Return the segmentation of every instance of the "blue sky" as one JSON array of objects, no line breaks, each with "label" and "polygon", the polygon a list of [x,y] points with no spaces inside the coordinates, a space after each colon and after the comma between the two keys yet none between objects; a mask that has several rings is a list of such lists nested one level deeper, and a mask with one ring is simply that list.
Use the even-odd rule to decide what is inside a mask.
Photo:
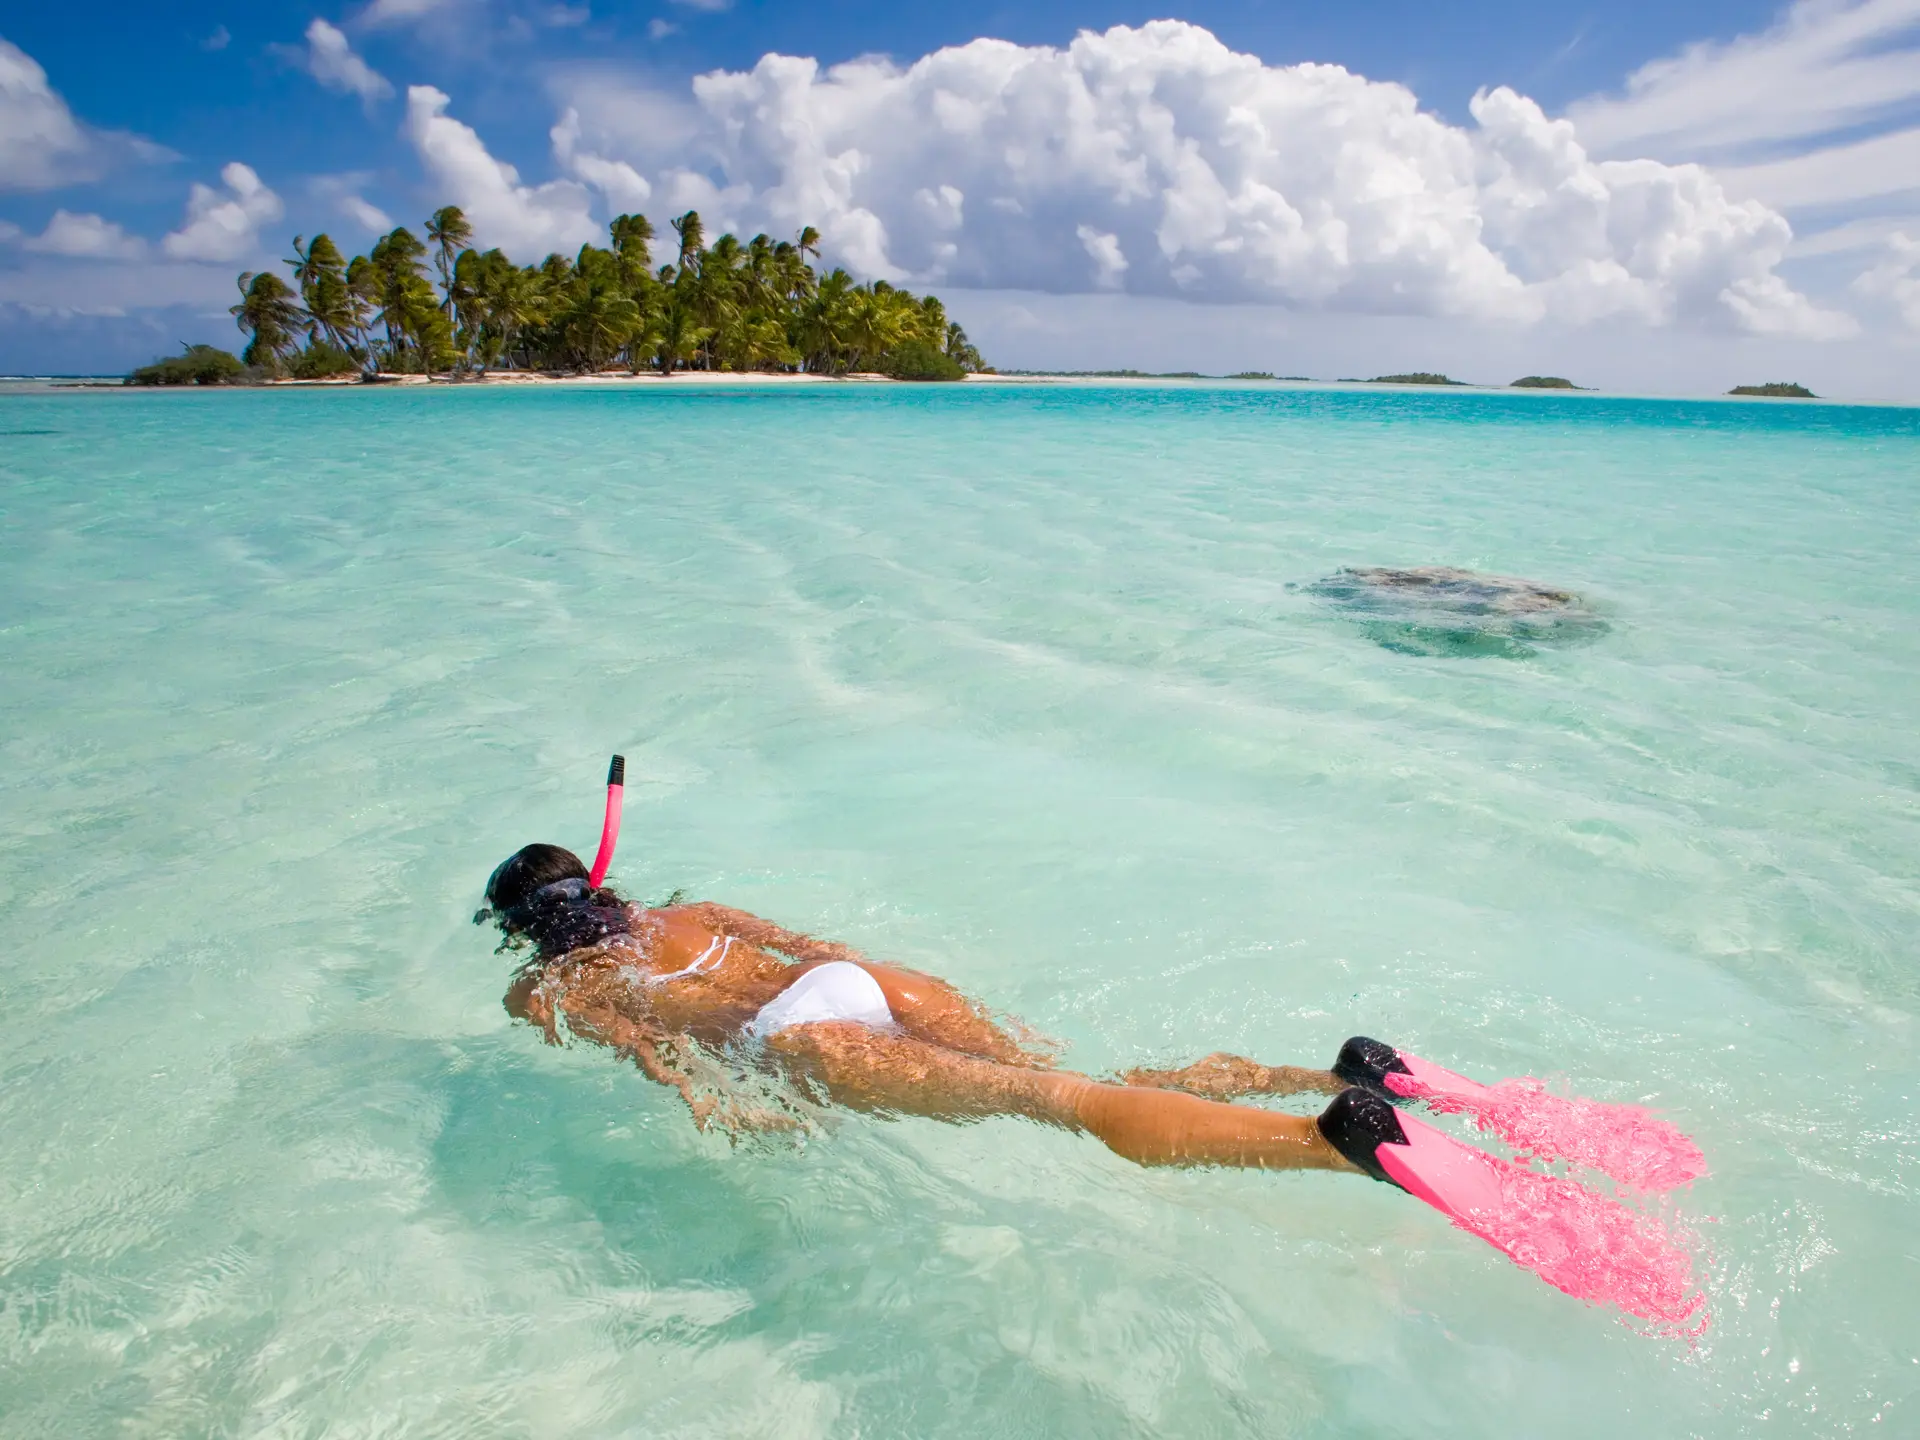
[{"label": "blue sky", "polygon": [[[1344,375],[1399,368],[1564,368],[1604,384],[1706,390],[1782,368],[1850,394],[1913,394],[1920,293],[1920,0],[1594,5],[1375,3],[1037,3],[956,7],[706,0],[362,0],[352,5],[18,7],[0,34],[0,370],[117,369],[188,339],[231,337],[223,312],[235,271],[283,256],[290,236],[326,228],[350,250],[450,199],[477,213],[482,237],[526,260],[576,243],[619,208],[643,208],[659,222],[691,203],[725,224],[781,230],[811,219],[849,269],[940,292],[1001,365],[1257,368]],[[818,60],[811,71],[764,61],[770,53]]]}]

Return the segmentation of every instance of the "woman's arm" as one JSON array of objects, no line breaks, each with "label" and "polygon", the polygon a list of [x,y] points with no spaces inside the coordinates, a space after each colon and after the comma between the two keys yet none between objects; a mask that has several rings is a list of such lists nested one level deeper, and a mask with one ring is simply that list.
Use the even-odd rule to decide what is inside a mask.
[{"label": "woman's arm", "polygon": [[[632,1016],[588,987],[560,990],[557,1010],[564,1013],[568,1030],[631,1058],[649,1079],[679,1091],[700,1129],[706,1129],[718,1106],[715,1097],[699,1094],[682,1058],[688,1043],[670,1032],[654,1018]],[[548,1044],[561,1044],[556,1006],[539,972],[528,972],[515,979],[503,1002],[509,1013],[541,1029]]]}]

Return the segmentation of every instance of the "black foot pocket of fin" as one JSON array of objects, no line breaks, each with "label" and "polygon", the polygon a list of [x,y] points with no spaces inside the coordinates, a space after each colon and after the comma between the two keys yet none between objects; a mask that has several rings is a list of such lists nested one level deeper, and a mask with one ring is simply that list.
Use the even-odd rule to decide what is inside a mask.
[{"label": "black foot pocket of fin", "polygon": [[1377,1151],[1382,1143],[1407,1145],[1408,1138],[1393,1107],[1367,1089],[1353,1087],[1342,1091],[1315,1121],[1320,1132],[1340,1154],[1378,1180],[1394,1183],[1379,1162]]},{"label": "black foot pocket of fin", "polygon": [[1332,1068],[1333,1074],[1350,1085],[1358,1086],[1391,1103],[1402,1103],[1404,1098],[1390,1090],[1384,1083],[1386,1073],[1409,1073],[1408,1068],[1393,1047],[1383,1042],[1363,1036],[1349,1038],[1342,1046]]}]

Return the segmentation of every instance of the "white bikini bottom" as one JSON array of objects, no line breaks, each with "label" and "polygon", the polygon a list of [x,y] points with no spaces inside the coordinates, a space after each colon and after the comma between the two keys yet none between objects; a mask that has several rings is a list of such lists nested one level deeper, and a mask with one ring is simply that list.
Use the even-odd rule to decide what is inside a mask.
[{"label": "white bikini bottom", "polygon": [[790,1027],[825,1021],[849,1021],[877,1028],[890,1028],[894,1020],[882,989],[867,971],[853,962],[835,961],[812,968],[760,1009],[748,1030],[761,1040]]}]

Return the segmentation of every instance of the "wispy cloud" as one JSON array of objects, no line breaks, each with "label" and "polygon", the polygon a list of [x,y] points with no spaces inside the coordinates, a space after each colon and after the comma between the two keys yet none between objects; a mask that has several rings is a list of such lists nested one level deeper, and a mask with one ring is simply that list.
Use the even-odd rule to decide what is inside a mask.
[{"label": "wispy cloud", "polygon": [[307,182],[307,191],[329,209],[345,217],[360,229],[369,233],[379,233],[392,229],[393,223],[391,216],[361,194],[375,179],[368,171],[312,176]]},{"label": "wispy cloud", "polygon": [[410,24],[451,6],[456,0],[374,0],[358,16],[359,23],[375,27]]},{"label": "wispy cloud", "polygon": [[134,135],[97,130],[76,118],[61,95],[51,85],[45,71],[29,54],[0,38],[0,191],[52,189],[96,180],[122,159],[154,161],[176,158],[171,151]]},{"label": "wispy cloud", "polygon": [[1920,128],[1910,128],[1757,165],[1719,168],[1718,173],[1730,192],[1759,198],[1783,209],[1834,208],[1911,193],[1920,194]]},{"label": "wispy cloud", "polygon": [[1700,42],[1642,67],[1627,79],[1624,94],[1582,100],[1568,110],[1584,141],[1604,155],[1650,154],[1669,159],[1753,160],[1858,126],[1897,120],[1920,104],[1920,0],[1799,0],[1767,31],[1726,41]]},{"label": "wispy cloud", "polygon": [[353,50],[347,36],[339,29],[323,19],[315,18],[304,33],[308,46],[301,63],[322,86],[339,92],[357,94],[367,106],[393,93],[393,86]]}]

